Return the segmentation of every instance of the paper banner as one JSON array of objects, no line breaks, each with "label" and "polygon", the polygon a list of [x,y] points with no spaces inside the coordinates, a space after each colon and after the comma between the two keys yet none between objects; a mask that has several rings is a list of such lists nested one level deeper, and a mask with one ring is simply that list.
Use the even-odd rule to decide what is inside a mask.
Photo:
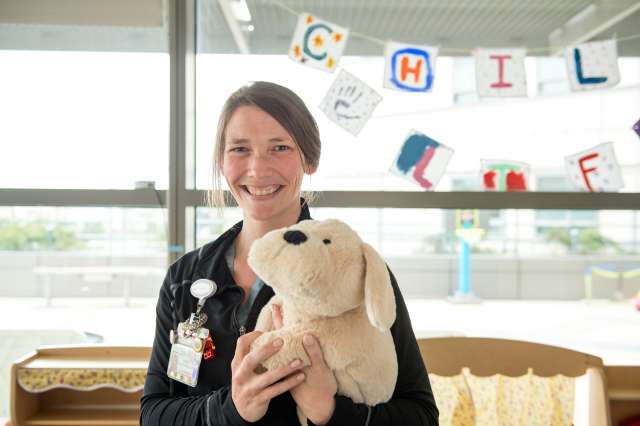
[{"label": "paper banner", "polygon": [[289,57],[293,60],[309,66],[329,72],[333,72],[336,68],[345,48],[349,32],[349,30],[329,22],[321,20],[309,14],[300,14],[289,52]]},{"label": "paper banner", "polygon": [[320,108],[328,117],[331,120],[355,136],[357,136],[370,117],[373,111],[382,98],[377,92],[353,75],[343,70],[341,70],[322,102]]},{"label": "paper banner", "polygon": [[582,44],[566,49],[565,54],[567,65],[569,79],[572,91],[579,91],[599,89],[612,87],[618,84],[620,80],[618,64],[617,46],[615,40],[606,40],[608,41],[595,42]]},{"label": "paper banner", "polygon": [[530,166],[526,163],[508,160],[481,160],[481,165],[483,186],[486,191],[527,191],[529,187]]},{"label": "paper banner", "polygon": [[385,49],[385,60],[384,87],[400,91],[417,92],[428,92],[432,90],[435,74],[435,67],[438,54],[438,48],[430,46],[422,46],[410,45],[393,42],[387,42]]},{"label": "paper banner", "polygon": [[410,181],[419,185],[423,188],[429,190],[433,190],[443,175],[448,163],[454,152],[451,148],[441,144],[425,135],[412,129],[409,135],[405,140],[396,158],[390,168],[391,172]]},{"label": "paper banner", "polygon": [[640,138],[640,119],[634,124],[633,129]]},{"label": "paper banner", "polygon": [[565,157],[565,166],[570,179],[577,189],[592,192],[614,192],[624,187],[621,170],[616,159],[612,143],[608,142],[594,147],[576,154]]},{"label": "paper banner", "polygon": [[526,53],[525,49],[477,49],[474,54],[475,60],[476,82],[478,94],[482,97],[514,97],[527,96],[527,92],[525,68],[524,60]]}]

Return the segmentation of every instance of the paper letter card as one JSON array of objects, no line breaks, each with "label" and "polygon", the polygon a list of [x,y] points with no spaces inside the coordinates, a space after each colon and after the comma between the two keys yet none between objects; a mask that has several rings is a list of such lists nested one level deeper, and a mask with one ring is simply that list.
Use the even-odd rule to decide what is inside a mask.
[{"label": "paper letter card", "polygon": [[508,160],[481,160],[483,186],[486,191],[505,191],[509,192],[516,191],[527,191],[529,187],[530,166],[526,163]]},{"label": "paper letter card", "polygon": [[420,46],[403,44],[390,41],[386,44],[385,51],[385,62],[384,87],[400,91],[413,92],[430,92],[433,86],[435,73],[435,67],[438,54],[438,48],[430,46]]},{"label": "paper letter card", "polygon": [[599,89],[612,87],[618,84],[620,80],[618,64],[617,46],[615,40],[606,40],[608,41],[595,42],[582,44],[566,49],[565,55],[570,83],[572,91],[579,91]]},{"label": "paper letter card", "polygon": [[427,190],[433,190],[443,175],[454,151],[450,148],[438,142],[419,132],[412,130],[409,135],[405,140],[396,158],[390,168],[391,172],[416,184]]},{"label": "paper letter card", "polygon": [[596,192],[615,192],[624,187],[621,170],[616,159],[612,143],[608,142],[594,147],[576,154],[565,157],[565,165],[569,178],[576,188],[583,191]]},{"label": "paper letter card", "polygon": [[320,107],[331,120],[355,136],[357,136],[368,120],[376,106],[383,98],[370,87],[353,75],[343,70],[341,70],[322,102]]},{"label": "paper letter card", "polygon": [[477,49],[474,55],[475,59],[476,81],[478,94],[482,97],[527,97],[527,92],[526,79],[524,59],[526,54],[525,49]]},{"label": "paper letter card", "polygon": [[309,14],[304,13],[299,16],[297,25],[289,52],[289,57],[295,61],[306,65],[315,68],[330,72],[334,72],[343,53],[348,38],[349,30],[329,22],[321,20]]}]

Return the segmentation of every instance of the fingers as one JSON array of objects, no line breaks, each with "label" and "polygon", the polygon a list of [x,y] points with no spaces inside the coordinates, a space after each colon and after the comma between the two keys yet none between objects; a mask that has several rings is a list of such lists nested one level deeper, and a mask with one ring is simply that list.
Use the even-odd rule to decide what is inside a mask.
[{"label": "fingers", "polygon": [[[238,338],[235,355],[232,361],[232,397],[240,415],[246,420],[253,422],[261,418],[265,413],[271,399],[294,388],[304,380],[305,375],[299,371],[302,364],[300,360],[296,363],[281,367],[275,370],[262,373],[256,371],[262,362],[272,356],[282,348],[284,340],[280,338],[264,343],[255,340],[263,334],[259,332],[253,332]],[[265,340],[270,336],[264,335]],[[253,352],[250,348],[254,344]]]},{"label": "fingers", "polygon": [[298,385],[303,381],[305,377],[303,373],[296,373],[284,380],[276,383],[273,385],[263,390],[257,397],[258,401],[265,401],[270,400],[275,397],[281,394],[290,390]]},{"label": "fingers", "polygon": [[317,365],[322,365],[325,363],[322,351],[317,339],[312,334],[306,333],[303,337],[303,343],[308,356],[309,356],[312,366]]},{"label": "fingers", "polygon": [[272,318],[274,326],[275,329],[279,329],[283,327],[283,323],[282,314],[280,306],[276,304],[272,304],[271,306],[272,312]]},{"label": "fingers", "polygon": [[237,341],[234,357],[231,363],[233,367],[240,363],[250,351],[250,347],[252,342],[259,337],[262,333],[258,331],[254,331],[239,337]]},{"label": "fingers", "polygon": [[298,371],[302,365],[302,360],[295,360],[288,365],[285,365],[273,370],[270,370],[264,373],[259,375],[256,381],[257,387],[267,387],[272,384],[291,374],[297,372],[301,371]]},{"label": "fingers", "polygon": [[284,342],[281,337],[260,346],[245,356],[240,365],[241,373],[245,375],[251,375],[262,362],[270,357],[280,350]]}]

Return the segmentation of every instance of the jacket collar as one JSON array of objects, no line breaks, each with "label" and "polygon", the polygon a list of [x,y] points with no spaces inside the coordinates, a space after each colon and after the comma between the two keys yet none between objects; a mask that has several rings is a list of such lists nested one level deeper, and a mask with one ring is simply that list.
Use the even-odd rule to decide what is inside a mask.
[{"label": "jacket collar", "polygon": [[[192,281],[202,278],[212,279],[220,287],[226,286],[229,281],[228,276],[230,273],[226,265],[224,254],[228,248],[242,229],[243,220],[234,225],[215,240],[202,247],[201,257],[197,262],[196,271]],[[297,222],[311,219],[309,208],[305,199],[300,196],[301,211]]]}]

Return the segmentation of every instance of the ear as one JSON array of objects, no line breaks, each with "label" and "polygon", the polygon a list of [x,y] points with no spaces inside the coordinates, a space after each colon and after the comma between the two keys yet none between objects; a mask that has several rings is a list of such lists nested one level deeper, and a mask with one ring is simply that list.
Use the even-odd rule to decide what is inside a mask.
[{"label": "ear", "polygon": [[396,314],[396,309],[395,298],[388,271],[384,261],[371,245],[365,243],[361,244],[365,261],[365,285],[364,290],[366,311],[371,324],[382,331],[388,330],[395,320]]},{"label": "ear", "polygon": [[315,173],[317,170],[317,166],[306,166],[304,171],[307,175],[311,175]]}]

